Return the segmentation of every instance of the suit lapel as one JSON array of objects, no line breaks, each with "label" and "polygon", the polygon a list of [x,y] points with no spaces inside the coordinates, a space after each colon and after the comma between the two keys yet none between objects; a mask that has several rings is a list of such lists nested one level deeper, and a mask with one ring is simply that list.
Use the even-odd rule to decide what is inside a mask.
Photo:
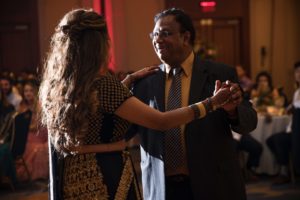
[{"label": "suit lapel", "polygon": [[165,79],[166,77],[165,72],[165,68],[163,64],[161,64],[160,67],[160,69],[156,74],[152,80],[151,85],[153,93],[154,103],[156,104],[155,107],[159,110],[163,112],[165,111]]},{"label": "suit lapel", "polygon": [[208,74],[207,65],[205,65],[205,63],[201,61],[199,56],[195,56],[194,64],[193,65],[191,81],[190,87],[189,100],[189,105],[198,102],[204,98],[205,96],[203,92],[204,87],[207,79],[208,78]]}]

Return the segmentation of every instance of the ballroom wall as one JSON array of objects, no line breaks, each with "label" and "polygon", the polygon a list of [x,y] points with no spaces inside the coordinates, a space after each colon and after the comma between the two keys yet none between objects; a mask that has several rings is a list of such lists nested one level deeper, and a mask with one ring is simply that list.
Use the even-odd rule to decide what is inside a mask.
[{"label": "ballroom wall", "polygon": [[[300,6],[300,0],[250,0],[250,25],[251,67],[252,77],[255,78],[255,76],[259,71],[264,70],[270,71],[273,77],[274,86],[279,87],[281,85],[291,101],[294,86],[294,76],[293,65],[295,61],[300,60],[300,14],[299,10]],[[261,63],[261,47],[265,46],[266,52],[264,63]]]},{"label": "ballroom wall", "polygon": [[66,12],[67,12],[74,8],[87,7],[92,7],[92,0],[88,1],[84,0],[69,0],[65,1],[57,0],[38,0],[39,30],[40,51],[41,59],[42,60],[44,59],[49,48],[50,41],[51,37],[54,32],[55,27]]},{"label": "ballroom wall", "polygon": [[[149,38],[149,34],[152,30],[153,26],[153,15],[164,8],[164,0],[142,0],[144,1],[136,0],[123,1],[115,0],[107,0],[106,4],[107,4],[112,15],[108,20],[112,20],[112,25],[113,33],[111,33],[113,40],[112,48],[115,57],[113,65],[114,70],[119,71],[125,71],[136,70],[144,66],[154,64],[159,62],[154,52]],[[68,11],[74,8],[81,8],[79,7],[89,8],[93,7],[93,0],[70,0],[66,1],[56,0],[38,0],[39,14],[39,20],[40,54],[43,60],[49,47],[49,42],[55,27],[59,21],[60,18]]]}]

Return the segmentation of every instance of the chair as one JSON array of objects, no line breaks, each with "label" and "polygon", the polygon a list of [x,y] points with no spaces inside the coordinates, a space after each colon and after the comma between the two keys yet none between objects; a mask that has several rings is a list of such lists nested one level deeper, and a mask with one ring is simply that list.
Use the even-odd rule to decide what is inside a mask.
[{"label": "chair", "polygon": [[0,160],[0,164],[1,162],[0,169],[0,183],[3,184],[8,184],[11,188],[14,192],[15,191],[14,182],[14,172],[12,168],[14,164],[14,162],[12,156],[10,147],[11,139],[14,129],[14,121],[15,117],[17,114],[17,112],[12,112],[8,114],[7,115],[4,120],[0,126],[0,155],[1,153]]},{"label": "chair", "polygon": [[25,151],[30,122],[31,122],[32,112],[28,110],[28,111],[22,113],[17,115],[15,118],[14,123],[14,129],[11,141],[11,146],[10,146],[13,157],[15,161],[16,166],[20,165],[24,167],[29,181],[31,180],[31,176],[27,166],[23,157],[23,155]]}]

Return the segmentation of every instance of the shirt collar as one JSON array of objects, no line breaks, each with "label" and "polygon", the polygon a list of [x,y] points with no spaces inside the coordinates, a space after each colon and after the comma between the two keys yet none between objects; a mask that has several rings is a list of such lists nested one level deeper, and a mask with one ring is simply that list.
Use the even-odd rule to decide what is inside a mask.
[{"label": "shirt collar", "polygon": [[[192,50],[191,52],[184,62],[180,64],[182,65],[181,66],[183,70],[183,74],[187,77],[189,77],[191,75],[192,71],[193,64],[194,58],[194,53]],[[166,68],[166,73],[168,78],[169,76],[169,74],[171,70],[171,66],[167,64],[165,64]]]}]

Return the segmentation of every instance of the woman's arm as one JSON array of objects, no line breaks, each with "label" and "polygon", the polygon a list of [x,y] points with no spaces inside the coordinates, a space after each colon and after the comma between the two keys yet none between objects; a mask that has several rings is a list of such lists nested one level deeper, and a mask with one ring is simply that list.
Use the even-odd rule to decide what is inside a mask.
[{"label": "woman's arm", "polygon": [[190,122],[195,119],[196,114],[200,118],[205,116],[207,112],[208,112],[223,104],[230,96],[230,91],[228,87],[224,88],[220,88],[213,97],[207,99],[192,106],[184,107],[174,110],[166,112],[161,112],[150,107],[134,97],[131,97],[124,101],[118,109],[116,110],[115,114],[131,122],[148,128],[153,129],[164,131]]},{"label": "woman's arm", "polygon": [[121,141],[110,143],[104,144],[86,145],[82,145],[74,147],[72,147],[69,149],[72,154],[78,154],[95,153],[104,153],[118,151],[122,151],[125,149],[127,145],[125,140],[121,140]]}]

